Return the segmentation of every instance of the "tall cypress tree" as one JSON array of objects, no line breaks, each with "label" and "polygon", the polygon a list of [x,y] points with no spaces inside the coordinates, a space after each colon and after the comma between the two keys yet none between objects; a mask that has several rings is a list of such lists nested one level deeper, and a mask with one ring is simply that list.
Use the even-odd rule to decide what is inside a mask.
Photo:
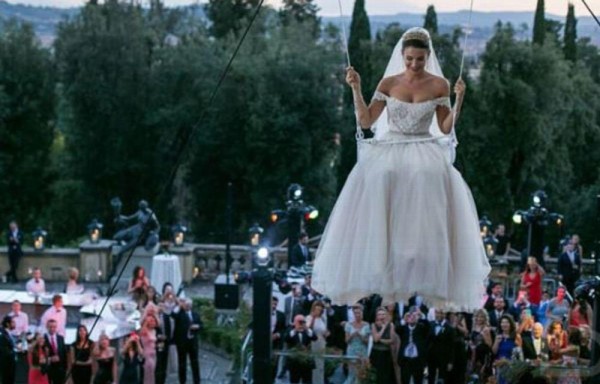
[{"label": "tall cypress tree", "polygon": [[365,8],[365,0],[356,0],[353,11],[348,46],[349,54],[353,67],[360,73],[362,78],[363,90],[368,86],[370,78],[370,72],[371,68],[370,63],[369,47],[371,39],[370,23]]},{"label": "tall cypress tree", "polygon": [[545,14],[545,5],[544,0],[538,0],[534,19],[533,34],[533,43],[543,45],[546,33],[546,28],[545,23],[546,25]]},{"label": "tall cypress tree", "polygon": [[424,20],[424,25],[423,27],[428,30],[431,34],[437,34],[438,32],[438,26],[437,15],[435,9],[433,5],[429,5],[427,9],[426,14]]},{"label": "tall cypress tree", "polygon": [[575,17],[574,6],[571,2],[568,6],[568,11],[566,19],[564,35],[564,47],[563,47],[565,58],[575,63],[577,55],[577,42],[576,44],[577,36],[576,25],[577,21]]}]

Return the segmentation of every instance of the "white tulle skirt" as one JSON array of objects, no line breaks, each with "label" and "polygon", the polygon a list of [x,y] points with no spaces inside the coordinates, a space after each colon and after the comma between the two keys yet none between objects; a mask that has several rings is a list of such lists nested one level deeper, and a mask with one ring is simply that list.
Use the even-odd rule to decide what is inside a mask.
[{"label": "white tulle skirt", "polygon": [[352,304],[364,297],[374,293],[380,294],[385,302],[405,301],[417,292],[428,304],[437,308],[470,311],[481,307],[484,293],[484,281],[491,270],[480,237],[477,212],[469,189],[460,174],[447,159],[446,148],[434,141],[380,145],[369,145],[350,174],[331,214],[318,249],[313,270],[313,288],[340,304]]}]

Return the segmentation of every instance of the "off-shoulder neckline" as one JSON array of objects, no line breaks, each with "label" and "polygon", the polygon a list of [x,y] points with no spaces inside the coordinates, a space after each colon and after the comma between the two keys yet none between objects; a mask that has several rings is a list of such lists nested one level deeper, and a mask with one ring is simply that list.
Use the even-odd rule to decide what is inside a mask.
[{"label": "off-shoulder neckline", "polygon": [[394,100],[401,103],[408,104],[415,104],[413,105],[423,104],[440,100],[445,99],[449,99],[449,97],[447,96],[443,96],[435,98],[422,101],[415,102],[411,102],[400,99],[394,96],[388,95],[380,91],[374,91],[384,96],[386,98]]}]

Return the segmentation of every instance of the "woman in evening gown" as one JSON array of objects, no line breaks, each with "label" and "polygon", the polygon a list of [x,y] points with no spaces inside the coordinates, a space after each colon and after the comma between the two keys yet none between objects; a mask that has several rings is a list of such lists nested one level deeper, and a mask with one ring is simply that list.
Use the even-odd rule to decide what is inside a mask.
[{"label": "woman in evening gown", "polygon": [[338,303],[352,305],[362,298],[374,293],[380,294],[385,302],[405,302],[417,292],[430,306],[457,311],[472,311],[481,307],[485,281],[490,269],[480,236],[477,213],[470,190],[450,159],[454,146],[451,138],[454,124],[459,115],[465,90],[464,82],[460,78],[455,86],[456,106],[450,109],[450,86],[442,76],[428,32],[422,28],[411,28],[402,37],[395,49],[383,79],[378,86],[371,103],[367,106],[362,97],[359,75],[352,67],[348,67],[346,81],[352,87],[359,124],[364,128],[371,127],[377,121],[374,140],[359,147],[359,160],[349,175],[328,221],[316,256],[313,273],[313,288]]}]

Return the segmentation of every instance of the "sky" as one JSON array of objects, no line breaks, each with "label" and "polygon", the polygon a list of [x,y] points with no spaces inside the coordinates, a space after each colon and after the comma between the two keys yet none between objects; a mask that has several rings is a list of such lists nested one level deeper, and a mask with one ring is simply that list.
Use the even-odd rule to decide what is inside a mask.
[{"label": "sky", "polygon": [[[400,12],[424,13],[429,4],[433,4],[438,12],[447,12],[468,9],[472,0],[366,0],[367,13],[371,15],[386,14],[394,14]],[[537,0],[474,0],[474,10],[487,12],[500,11],[535,11]],[[86,0],[6,0],[10,3],[21,3],[31,5],[60,6],[60,7],[77,6],[84,4]],[[314,0],[321,9],[321,16],[335,16],[339,14],[338,0]],[[545,4],[547,13],[566,15],[567,7],[569,0],[546,0]],[[169,6],[202,3],[207,0],[163,0],[165,4]],[[576,16],[589,15],[581,0],[574,0]],[[343,10],[346,15],[351,14],[354,0],[341,0]],[[600,14],[600,3],[596,0],[587,0],[588,4],[596,14]],[[270,4],[276,6],[280,4],[282,0],[264,0]]]}]

